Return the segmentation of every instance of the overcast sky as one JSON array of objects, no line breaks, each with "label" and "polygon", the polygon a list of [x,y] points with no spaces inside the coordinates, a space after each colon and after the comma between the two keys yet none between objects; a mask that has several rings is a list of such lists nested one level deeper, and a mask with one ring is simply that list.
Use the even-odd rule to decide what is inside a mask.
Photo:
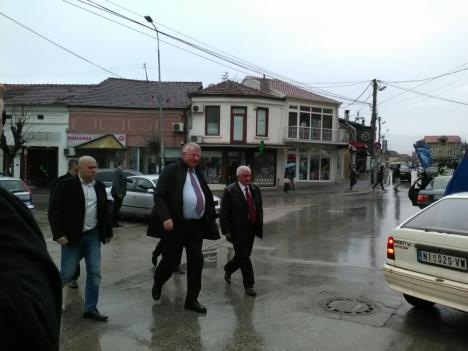
[{"label": "overcast sky", "polygon": [[[162,31],[193,42],[197,40],[256,65],[262,69],[292,80],[308,84],[319,93],[324,91],[356,99],[374,78],[396,86],[468,104],[468,1],[462,0],[419,1],[333,0],[322,1],[236,0],[231,1],[209,0],[112,0],[117,4],[140,15],[150,15]],[[124,78],[145,79],[144,62],[147,66],[149,79],[157,80],[156,40],[89,13],[60,0],[1,0],[0,12],[25,25],[66,48]],[[55,46],[0,15],[2,33],[0,63],[0,83],[97,83],[112,75]],[[379,114],[385,123],[382,128],[389,140],[389,147],[400,152],[412,152],[412,142],[426,135],[459,135],[464,139],[468,138],[468,106],[412,94],[381,82],[387,88],[378,93]],[[204,86],[220,82],[226,71],[231,79],[240,80],[247,74],[255,73],[228,63],[218,64],[161,42],[161,72],[163,81],[202,81]],[[370,106],[356,103],[348,107],[353,118],[358,113],[370,121]],[[146,20],[104,0],[94,1],[141,22]],[[402,83],[396,82],[428,78],[464,68],[467,70],[429,81]],[[124,23],[153,36],[154,32],[120,19]],[[192,51],[197,51],[160,35],[162,40]],[[359,100],[371,102],[371,90],[367,89]],[[74,4],[96,11],[77,0],[67,0]],[[353,101],[338,98],[345,106]],[[340,108],[340,118],[344,109]]]}]

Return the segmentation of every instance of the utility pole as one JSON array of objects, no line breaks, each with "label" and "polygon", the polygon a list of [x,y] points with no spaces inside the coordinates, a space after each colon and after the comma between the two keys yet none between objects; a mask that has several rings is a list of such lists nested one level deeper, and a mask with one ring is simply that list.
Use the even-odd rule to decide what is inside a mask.
[{"label": "utility pole", "polygon": [[147,69],[146,64],[147,63],[143,63],[143,67],[145,71],[146,81],[148,81]]},{"label": "utility pole", "polygon": [[371,136],[372,134],[371,141],[371,176],[371,183],[374,183],[375,157],[375,146],[374,148],[375,140],[376,129],[377,111],[377,99],[378,83],[376,79],[372,79],[373,95],[372,111],[371,124]]}]

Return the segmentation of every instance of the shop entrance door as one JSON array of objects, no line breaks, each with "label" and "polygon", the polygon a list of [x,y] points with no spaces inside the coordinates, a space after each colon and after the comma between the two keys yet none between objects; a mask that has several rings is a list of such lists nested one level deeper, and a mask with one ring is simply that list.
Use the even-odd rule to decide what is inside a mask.
[{"label": "shop entrance door", "polygon": [[239,166],[240,166],[242,161],[242,157],[241,152],[228,152],[227,159],[227,184],[230,184],[236,181],[237,181],[236,171]]}]

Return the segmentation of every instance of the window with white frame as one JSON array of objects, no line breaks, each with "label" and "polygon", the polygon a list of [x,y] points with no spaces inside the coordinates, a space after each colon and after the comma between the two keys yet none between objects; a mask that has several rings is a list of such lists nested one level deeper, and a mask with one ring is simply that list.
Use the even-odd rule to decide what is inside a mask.
[{"label": "window with white frame", "polygon": [[220,106],[205,106],[205,135],[209,135],[218,136],[220,135]]},{"label": "window with white frame", "polygon": [[256,111],[256,135],[258,136],[267,137],[268,135],[268,126],[269,112],[268,108],[266,108],[258,107]]}]

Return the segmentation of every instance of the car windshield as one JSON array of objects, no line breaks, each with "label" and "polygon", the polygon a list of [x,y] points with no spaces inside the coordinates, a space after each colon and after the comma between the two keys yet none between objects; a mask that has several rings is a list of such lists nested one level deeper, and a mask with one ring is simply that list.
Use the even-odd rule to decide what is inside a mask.
[{"label": "car windshield", "polygon": [[468,216],[465,214],[468,213],[468,199],[460,198],[447,198],[440,201],[423,211],[422,211],[403,225],[402,228],[417,229],[427,231],[433,231],[454,234],[459,234],[468,236]]},{"label": "car windshield", "polygon": [[433,182],[433,186],[431,186],[435,189],[445,189],[451,178],[452,177],[436,177]]},{"label": "car windshield", "polygon": [[28,191],[21,181],[22,180],[11,179],[9,180],[1,180],[0,182],[0,186],[8,191],[12,193],[24,192],[28,192]]}]

